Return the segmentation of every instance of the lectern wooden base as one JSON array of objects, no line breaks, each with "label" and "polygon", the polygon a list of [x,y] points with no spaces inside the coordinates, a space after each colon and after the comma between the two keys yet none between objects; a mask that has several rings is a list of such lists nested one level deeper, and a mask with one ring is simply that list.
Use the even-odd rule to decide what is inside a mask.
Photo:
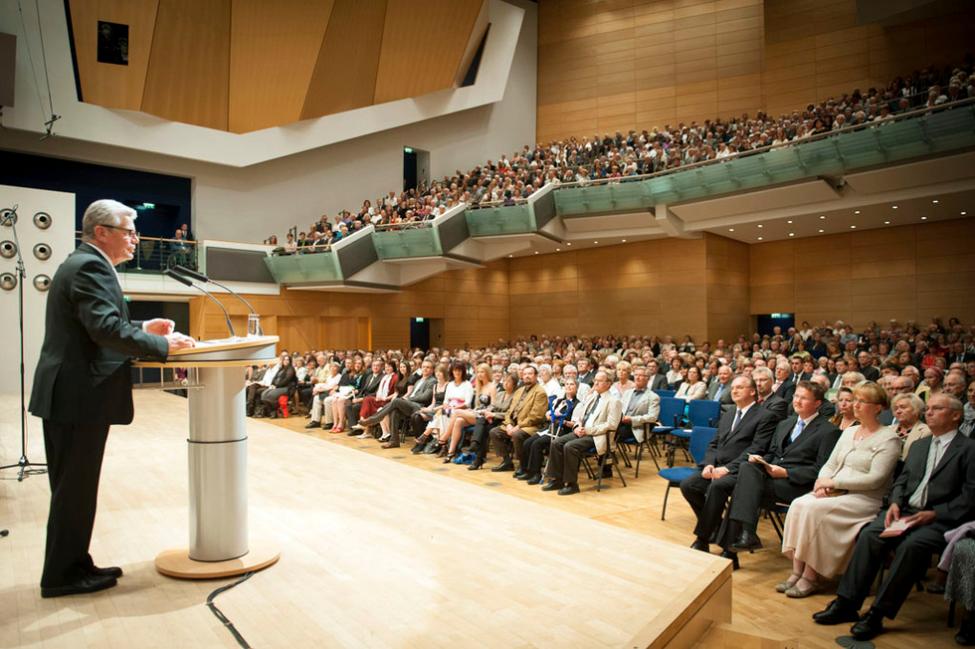
[{"label": "lectern wooden base", "polygon": [[252,547],[248,553],[239,558],[221,561],[197,561],[189,558],[188,549],[172,549],[161,552],[155,559],[155,566],[158,572],[166,576],[183,579],[209,579],[229,577],[260,570],[272,565],[280,559],[280,553],[274,549],[258,545]]}]

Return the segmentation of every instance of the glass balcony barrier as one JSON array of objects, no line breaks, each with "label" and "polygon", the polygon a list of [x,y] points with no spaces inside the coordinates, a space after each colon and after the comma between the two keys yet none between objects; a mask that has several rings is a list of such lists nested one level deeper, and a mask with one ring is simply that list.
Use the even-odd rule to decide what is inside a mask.
[{"label": "glass balcony barrier", "polygon": [[270,273],[279,284],[292,284],[314,282],[341,281],[343,277],[337,256],[330,246],[305,246],[297,247],[293,253],[285,252],[269,255],[264,260]]},{"label": "glass balcony barrier", "polygon": [[975,99],[961,101],[908,112],[888,119],[819,134],[806,139],[746,152],[718,160],[709,160],[647,175],[564,184],[555,189],[555,201],[558,215],[565,216],[641,210],[659,204],[670,204],[820,176],[839,175],[862,169],[905,161],[920,157],[955,152],[975,145]]}]

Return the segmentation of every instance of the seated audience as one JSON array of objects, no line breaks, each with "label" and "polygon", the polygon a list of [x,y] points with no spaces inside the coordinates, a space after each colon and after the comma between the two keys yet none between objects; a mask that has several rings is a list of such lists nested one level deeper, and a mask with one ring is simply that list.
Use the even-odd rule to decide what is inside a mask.
[{"label": "seated audience", "polygon": [[634,386],[624,392],[621,402],[621,418],[617,429],[616,440],[624,440],[633,437],[640,443],[646,438],[646,426],[655,424],[659,415],[660,398],[649,389],[649,375],[645,367],[638,366],[633,369]]},{"label": "seated audience", "polygon": [[889,488],[901,451],[901,442],[893,428],[881,425],[877,417],[888,406],[886,393],[876,382],[865,382],[856,388],[852,404],[853,416],[858,423],[845,428],[829,458],[820,470],[812,492],[793,500],[786,518],[783,533],[783,551],[793,562],[792,574],[776,588],[793,599],[806,597],[818,591],[824,581],[845,570],[861,527],[875,517]]},{"label": "seated audience", "polygon": [[[890,506],[860,531],[851,560],[839,584],[836,598],[823,610],[812,616],[817,623],[830,625],[853,621],[850,633],[858,641],[870,640],[884,631],[883,618],[894,619],[915,584],[927,571],[932,556],[941,552],[946,546],[945,532],[975,519],[975,442],[957,433],[963,409],[961,402],[949,395],[934,393],[927,398],[926,421],[933,434],[914,443],[901,472],[889,493]],[[861,617],[860,609],[891,551],[893,559],[866,614]]]},{"label": "seated audience", "polygon": [[595,449],[597,456],[609,452],[609,437],[616,429],[621,417],[621,402],[610,393],[611,384],[608,372],[601,370],[596,373],[592,390],[585,401],[576,406],[572,420],[572,432],[557,439],[551,444],[549,461],[545,474],[548,480],[542,489],[546,491],[558,490],[559,495],[571,495],[579,492],[578,481],[578,471],[583,455]]},{"label": "seated audience", "polygon": [[893,418],[893,425],[897,434],[902,442],[902,450],[901,459],[906,460],[909,450],[914,443],[923,438],[931,435],[930,428],[920,419],[924,409],[924,402],[915,394],[909,392],[899,394],[893,398],[892,406]]},{"label": "seated audience", "polygon": [[501,383],[501,389],[496,390],[494,398],[489,406],[477,408],[475,421],[470,444],[462,450],[475,454],[474,460],[467,470],[479,470],[483,465],[489,445],[489,435],[496,422],[505,418],[512,405],[512,398],[518,387],[519,379],[517,373],[512,372],[505,375]]},{"label": "seated audience", "polygon": [[571,434],[571,415],[579,402],[577,398],[578,382],[573,378],[569,378],[564,383],[564,391],[563,396],[559,398],[550,406],[546,416],[548,427],[540,430],[538,434],[530,437],[523,443],[520,461],[521,469],[513,475],[517,479],[524,480],[531,485],[538,485],[542,479],[542,464],[548,454],[550,446],[553,440],[565,435]]},{"label": "seated audience", "polygon": [[737,484],[739,466],[749,453],[763,450],[772,434],[778,420],[773,413],[755,405],[756,389],[754,380],[743,376],[734,378],[730,390],[735,408],[722,414],[716,434],[709,444],[704,457],[699,466],[700,471],[682,481],[680,485],[681,492],[694,511],[697,521],[694,531],[695,539],[692,548],[707,552],[723,516],[726,504]]},{"label": "seated audience", "polygon": [[674,397],[686,399],[687,401],[707,398],[707,385],[701,378],[701,372],[696,366],[692,366],[686,369],[686,378],[680,383]]},{"label": "seated audience", "polygon": [[854,390],[847,387],[842,387],[837,391],[836,398],[836,411],[830,421],[833,425],[844,431],[848,428],[859,423],[854,411]]},{"label": "seated audience", "polygon": [[543,388],[537,381],[537,372],[534,366],[528,365],[521,371],[521,385],[512,396],[511,403],[502,424],[491,429],[489,434],[494,443],[497,455],[501,458],[501,463],[490,470],[495,472],[512,471],[516,470],[511,455],[521,458],[522,454],[522,445],[527,438],[537,432],[539,428],[545,424],[545,414],[548,408],[548,398]]}]

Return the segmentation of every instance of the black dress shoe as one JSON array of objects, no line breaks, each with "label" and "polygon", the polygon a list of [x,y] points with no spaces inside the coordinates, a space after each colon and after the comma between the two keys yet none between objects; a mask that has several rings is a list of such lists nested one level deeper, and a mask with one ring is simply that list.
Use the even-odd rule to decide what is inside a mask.
[{"label": "black dress shoe", "polygon": [[613,476],[613,472],[612,465],[605,465],[602,470],[602,479],[611,479]]},{"label": "black dress shoe", "polygon": [[509,461],[506,461],[499,465],[491,468],[491,472],[500,472],[513,471],[515,467],[513,463]]},{"label": "black dress shoe", "polygon": [[537,485],[541,483],[542,479],[541,474],[534,474],[526,477],[527,484],[532,485]]},{"label": "black dress shoe", "polygon": [[558,495],[563,496],[572,495],[580,492],[579,484],[571,483],[568,484],[558,491]]},{"label": "black dress shoe", "polygon": [[853,638],[859,641],[866,641],[871,639],[884,632],[883,621],[883,613],[877,609],[871,608],[863,618],[851,626],[851,634]]},{"label": "black dress shoe", "polygon": [[542,486],[542,491],[553,491],[561,489],[561,484],[559,481],[551,480]]},{"label": "black dress shoe", "polygon": [[513,474],[513,478],[520,480],[526,480],[532,476],[528,473],[524,472],[523,470],[519,470]]},{"label": "black dress shoe", "polygon": [[41,587],[41,594],[42,598],[50,598],[76,594],[82,594],[95,592],[115,586],[117,583],[117,578],[109,576],[101,576],[88,574],[73,583],[57,586]]},{"label": "black dress shoe", "polygon": [[816,623],[824,625],[834,625],[849,622],[855,622],[859,620],[859,613],[844,599],[837,597],[822,611],[813,614],[812,618]]},{"label": "black dress shoe", "polygon": [[737,553],[727,549],[724,549],[720,555],[723,558],[731,560],[733,568],[733,570],[738,570],[740,566],[738,555]]},{"label": "black dress shoe", "polygon": [[709,543],[705,540],[698,538],[690,545],[691,549],[705,552],[709,552]]},{"label": "black dress shoe", "polygon": [[92,566],[87,569],[87,572],[92,575],[104,577],[104,576],[116,578],[119,578],[123,576],[123,570],[119,567],[112,566],[101,568],[103,567]]},{"label": "black dress shoe", "polygon": [[483,462],[480,462],[476,461],[467,467],[467,470],[471,471],[478,470],[483,466]]},{"label": "black dress shoe", "polygon": [[733,549],[738,551],[745,550],[752,551],[762,548],[762,542],[756,534],[747,530],[743,530],[738,538],[734,542],[732,545]]},{"label": "black dress shoe", "polygon": [[305,425],[306,430],[307,429],[320,428],[321,426],[320,422],[318,421],[311,421]]}]

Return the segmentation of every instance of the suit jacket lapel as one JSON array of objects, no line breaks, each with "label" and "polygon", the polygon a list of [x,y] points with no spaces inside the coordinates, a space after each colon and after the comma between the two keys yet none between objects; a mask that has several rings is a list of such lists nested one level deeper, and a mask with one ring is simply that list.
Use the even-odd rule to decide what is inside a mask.
[{"label": "suit jacket lapel", "polygon": [[[940,460],[933,470],[930,479],[933,479],[936,474],[944,467],[947,465],[947,461],[958,451],[959,444],[956,443],[961,435],[960,433],[956,433],[955,437],[951,442],[943,454]],[[931,437],[932,441],[933,444],[933,437]]]}]

